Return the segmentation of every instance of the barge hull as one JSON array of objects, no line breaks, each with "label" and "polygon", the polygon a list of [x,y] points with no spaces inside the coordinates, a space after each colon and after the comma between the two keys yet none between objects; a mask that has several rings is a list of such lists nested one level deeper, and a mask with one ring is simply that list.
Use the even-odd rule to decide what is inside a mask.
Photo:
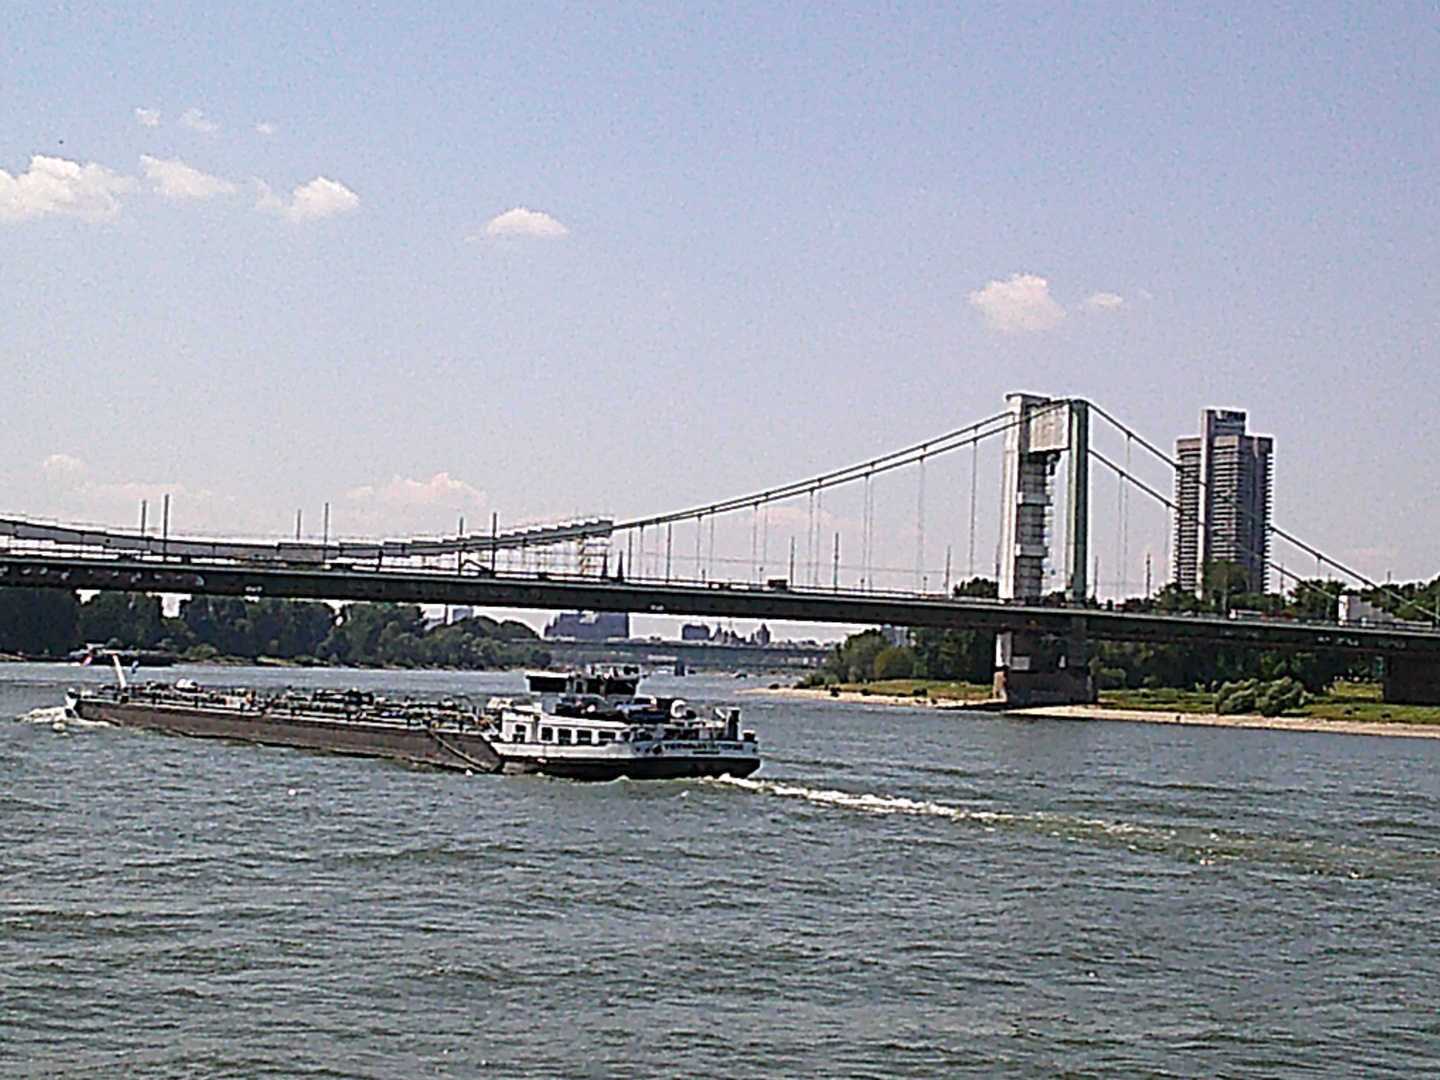
[{"label": "barge hull", "polygon": [[194,737],[211,738],[313,750],[356,756],[377,757],[442,768],[478,772],[499,772],[503,763],[488,741],[477,733],[435,730],[422,726],[402,726],[265,713],[246,715],[165,706],[101,702],[81,698],[74,707],[82,719]]},{"label": "barge hull", "polygon": [[508,773],[539,773],[565,779],[606,782],[624,778],[635,780],[653,780],[715,778],[726,775],[742,778],[757,770],[761,763],[758,757],[734,758],[692,758],[676,756],[672,757],[647,757],[610,761],[568,761],[552,758],[539,762],[532,759],[504,759],[503,770]]}]

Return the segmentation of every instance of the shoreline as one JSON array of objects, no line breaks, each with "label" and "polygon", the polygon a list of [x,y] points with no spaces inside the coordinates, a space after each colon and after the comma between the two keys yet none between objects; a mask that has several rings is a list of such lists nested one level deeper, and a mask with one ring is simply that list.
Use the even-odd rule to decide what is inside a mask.
[{"label": "shoreline", "polygon": [[1266,717],[1255,714],[1223,714],[1132,709],[1101,705],[1051,705],[1001,709],[990,703],[973,700],[916,698],[896,695],[862,694],[849,690],[833,696],[828,690],[791,688],[772,689],[754,688],[740,693],[793,699],[925,708],[1022,719],[1091,720],[1194,726],[1420,738],[1440,738],[1440,725],[1408,723],[1403,721],[1380,722],[1372,721],[1334,720],[1311,717]]}]

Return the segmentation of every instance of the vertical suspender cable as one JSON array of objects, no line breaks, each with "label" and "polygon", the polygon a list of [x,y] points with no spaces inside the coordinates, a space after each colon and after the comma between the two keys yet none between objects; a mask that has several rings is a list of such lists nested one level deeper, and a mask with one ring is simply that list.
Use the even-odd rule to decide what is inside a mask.
[{"label": "vertical suspender cable", "polygon": [[917,481],[916,542],[915,589],[918,593],[925,589],[924,564],[925,515],[925,457],[921,456],[918,466]]},{"label": "vertical suspender cable", "polygon": [[769,515],[769,504],[767,501],[764,506],[763,517],[762,543],[761,560],[761,577],[763,578],[768,561],[768,537]]},{"label": "vertical suspender cable", "polygon": [[873,495],[873,473],[867,473],[864,483],[863,522],[864,532],[862,556],[862,569],[866,591],[873,591],[874,504]]},{"label": "vertical suspender cable", "polygon": [[[1125,479],[1123,475],[1117,478],[1117,488],[1115,550],[1118,565],[1115,593],[1117,599],[1123,599],[1121,582],[1123,578],[1123,561],[1120,555],[1123,549],[1124,523]],[[1099,588],[1098,580],[1094,587]]]},{"label": "vertical suspender cable", "polygon": [[814,566],[815,499],[815,488],[811,487],[808,493],[807,502],[807,534],[806,539],[804,581],[808,584],[812,582]]},{"label": "vertical suspender cable", "polygon": [[750,570],[750,578],[752,582],[758,581],[759,576],[758,572],[757,553],[759,513],[759,507],[758,502],[752,509],[752,536]]},{"label": "vertical suspender cable", "polygon": [[824,573],[819,569],[822,549],[821,538],[825,533],[825,488],[815,487],[815,569],[813,585],[817,588],[824,578]]},{"label": "vertical suspender cable", "polygon": [[973,580],[975,576],[976,507],[978,470],[978,440],[972,444],[972,453],[969,516],[969,533],[967,573],[967,579]]},{"label": "vertical suspender cable", "polygon": [[[1121,581],[1121,599],[1125,598],[1124,594],[1128,592],[1129,552],[1129,488],[1126,484],[1126,477],[1121,477],[1122,503]],[[1131,470],[1132,438],[1127,435],[1125,468],[1127,476]]]}]

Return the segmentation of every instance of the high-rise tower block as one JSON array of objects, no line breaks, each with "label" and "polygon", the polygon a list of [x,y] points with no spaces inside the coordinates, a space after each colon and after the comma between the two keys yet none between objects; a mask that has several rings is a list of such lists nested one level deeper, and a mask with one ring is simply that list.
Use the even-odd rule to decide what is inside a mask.
[{"label": "high-rise tower block", "polygon": [[1183,590],[1204,594],[1207,567],[1221,561],[1235,563],[1243,575],[1246,592],[1266,591],[1270,524],[1273,438],[1246,434],[1245,411],[1206,409],[1202,414],[1200,436],[1176,440],[1176,519],[1174,563],[1175,581]]}]

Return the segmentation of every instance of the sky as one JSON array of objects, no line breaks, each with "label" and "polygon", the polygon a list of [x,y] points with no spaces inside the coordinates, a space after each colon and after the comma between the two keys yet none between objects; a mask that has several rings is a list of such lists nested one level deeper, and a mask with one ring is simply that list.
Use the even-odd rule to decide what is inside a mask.
[{"label": "sky", "polygon": [[[1409,579],[1440,574],[1440,347],[1440,16],[1434,3],[725,5],[33,3],[9,0],[0,22],[0,515],[134,526],[141,501],[171,495],[174,532],[255,536],[317,531],[328,502],[336,535],[398,537],[470,526],[653,514],[761,489],[919,442],[1000,411],[1011,391],[1087,397],[1163,449],[1196,430],[1203,407],[1247,409],[1252,430],[1275,437],[1275,521],[1370,576]],[[993,572],[999,458],[988,451],[881,481],[875,561],[901,574]],[[1137,591],[1149,556],[1157,585],[1170,572],[1165,511],[1097,478],[1094,541],[1104,590]],[[764,562],[778,567],[795,535],[812,580],[830,581],[834,532],[846,580],[864,575],[861,495],[836,495],[812,530],[803,502],[766,520]],[[759,575],[759,520],[721,525],[720,557]],[[977,537],[968,527],[970,469],[978,470]],[[675,543],[694,560],[693,528]]]}]

